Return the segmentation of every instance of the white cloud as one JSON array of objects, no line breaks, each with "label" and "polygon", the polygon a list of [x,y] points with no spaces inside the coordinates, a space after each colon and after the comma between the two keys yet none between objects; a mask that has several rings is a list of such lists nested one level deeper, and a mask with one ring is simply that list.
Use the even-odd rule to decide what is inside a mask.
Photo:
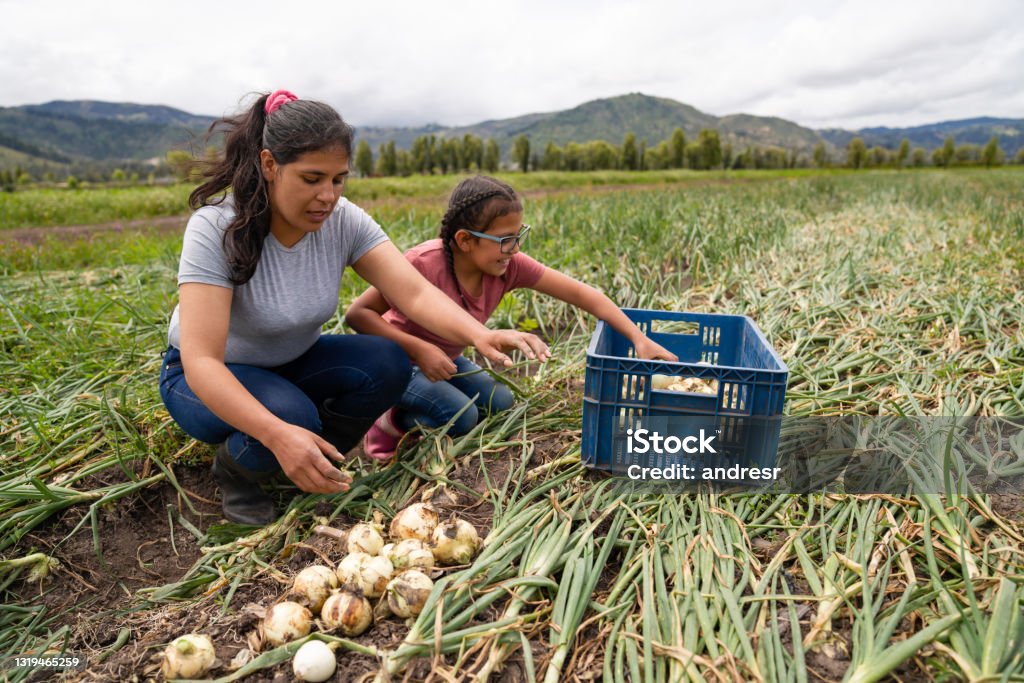
[{"label": "white cloud", "polygon": [[1017,85],[1024,74],[1024,15],[1014,0],[924,1],[739,2],[683,3],[671,0],[643,0],[631,3],[570,1],[551,6],[538,0],[484,6],[477,2],[286,3],[257,0],[214,3],[191,0],[163,5],[111,0],[101,7],[65,1],[0,0],[4,21],[0,29],[0,106],[82,98],[167,104],[197,113],[217,115],[234,110],[246,92],[283,87],[331,103],[357,125],[459,124],[571,107],[590,99],[638,91],[675,99],[717,116],[740,112],[779,116],[812,126],[910,125],[977,115],[1024,116],[1024,96]]}]

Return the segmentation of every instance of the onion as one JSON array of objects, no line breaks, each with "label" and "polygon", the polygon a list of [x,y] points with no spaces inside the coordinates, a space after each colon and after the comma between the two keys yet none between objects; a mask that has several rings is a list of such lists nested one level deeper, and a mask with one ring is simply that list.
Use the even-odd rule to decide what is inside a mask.
[{"label": "onion", "polygon": [[377,555],[384,544],[383,538],[379,532],[373,525],[366,523],[361,523],[353,526],[348,534],[347,541],[347,549],[349,553],[358,552],[362,552],[371,555]]},{"label": "onion", "polygon": [[310,640],[301,646],[295,654],[292,663],[293,672],[297,678],[304,681],[317,682],[327,681],[334,674],[337,664],[334,652],[327,644],[318,640]]},{"label": "onion", "polygon": [[312,614],[309,609],[293,601],[282,601],[267,610],[263,623],[263,631],[267,641],[276,647],[308,635],[312,626]]},{"label": "onion", "polygon": [[342,560],[337,569],[337,575],[341,584],[350,588],[359,590],[364,595],[371,598],[381,596],[394,571],[393,566],[388,558],[377,556],[371,556],[365,553],[357,552],[351,553]]},{"label": "onion", "polygon": [[416,538],[425,542],[429,542],[433,531],[439,521],[439,515],[436,509],[431,505],[422,503],[414,503],[398,513],[392,521],[390,527],[390,535],[397,540],[402,540],[410,538]]},{"label": "onion", "polygon": [[678,377],[658,374],[653,374],[651,384],[653,390],[666,390],[671,385],[677,381]]},{"label": "onion", "polygon": [[215,651],[212,642],[208,636],[200,634],[187,634],[177,638],[168,645],[164,652],[164,657],[161,667],[165,678],[170,679],[182,678],[186,679],[203,677],[215,662]]},{"label": "onion", "polygon": [[480,545],[480,540],[476,529],[469,523],[452,515],[448,522],[437,527],[433,533],[433,553],[436,560],[440,563],[446,565],[458,565],[468,563],[475,555]]},{"label": "onion", "polygon": [[372,624],[372,609],[368,600],[363,596],[344,589],[334,591],[325,603],[320,616],[324,626],[329,630],[338,630],[348,636],[362,635]]},{"label": "onion", "polygon": [[429,545],[417,539],[406,539],[395,545],[389,556],[396,572],[412,569],[428,571],[434,568],[435,559]]},{"label": "onion", "polygon": [[333,589],[338,587],[338,579],[336,574],[331,568],[321,565],[312,565],[305,568],[296,575],[293,585],[292,594],[296,599],[295,601],[306,606],[314,613],[318,613]]},{"label": "onion", "polygon": [[404,618],[416,616],[421,612],[433,588],[433,581],[425,574],[417,570],[409,570],[403,572],[389,582],[387,586],[387,598],[388,606],[395,615]]},{"label": "onion", "polygon": [[391,553],[395,547],[395,543],[388,543],[382,547],[378,555],[384,557],[390,558]]}]

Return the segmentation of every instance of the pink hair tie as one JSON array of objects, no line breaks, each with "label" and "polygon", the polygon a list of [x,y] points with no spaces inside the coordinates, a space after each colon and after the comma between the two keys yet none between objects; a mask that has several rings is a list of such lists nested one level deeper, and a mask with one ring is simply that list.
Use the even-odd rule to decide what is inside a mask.
[{"label": "pink hair tie", "polygon": [[299,98],[288,90],[279,89],[270,94],[267,99],[265,105],[265,114],[270,115],[283,105],[298,99]]}]

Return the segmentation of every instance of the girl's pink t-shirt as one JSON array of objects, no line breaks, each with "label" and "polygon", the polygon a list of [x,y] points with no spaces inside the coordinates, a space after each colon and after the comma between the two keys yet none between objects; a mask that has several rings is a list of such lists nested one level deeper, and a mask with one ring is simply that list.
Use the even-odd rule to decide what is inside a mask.
[{"label": "girl's pink t-shirt", "polygon": [[[486,323],[500,302],[505,293],[517,288],[530,288],[538,282],[544,272],[545,266],[522,252],[513,255],[504,274],[499,277],[484,274],[482,281],[482,294],[476,298],[463,289],[462,294],[465,299],[469,314],[482,323]],[[449,269],[441,240],[433,239],[412,248],[405,253],[405,257],[424,277],[457,303],[462,305],[458,287]],[[444,339],[428,331],[407,318],[401,311],[393,307],[382,316],[385,320],[404,332],[425,340],[439,347],[452,359],[462,354],[464,347]]]}]

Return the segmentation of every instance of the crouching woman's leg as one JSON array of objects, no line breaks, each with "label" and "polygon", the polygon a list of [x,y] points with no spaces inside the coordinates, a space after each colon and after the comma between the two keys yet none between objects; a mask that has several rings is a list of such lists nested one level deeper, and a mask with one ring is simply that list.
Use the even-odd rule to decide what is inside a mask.
[{"label": "crouching woman's leg", "polygon": [[356,445],[378,417],[397,403],[409,383],[412,367],[407,356],[399,345],[385,338],[368,335],[323,335],[308,351],[294,361],[277,369],[278,373],[301,389],[319,409],[323,436],[345,454]]},{"label": "crouching woman's leg", "polygon": [[[231,521],[247,524],[262,525],[274,520],[275,513],[272,499],[259,484],[271,478],[281,469],[272,452],[256,439],[236,429],[213,414],[193,392],[186,381],[178,350],[171,348],[166,354],[160,376],[160,393],[168,412],[184,431],[197,440],[218,445],[212,470],[221,488],[224,514]],[[321,428],[316,406],[299,388],[271,370],[247,365],[228,363],[227,367],[245,388],[272,413],[284,421],[316,432]]]}]

